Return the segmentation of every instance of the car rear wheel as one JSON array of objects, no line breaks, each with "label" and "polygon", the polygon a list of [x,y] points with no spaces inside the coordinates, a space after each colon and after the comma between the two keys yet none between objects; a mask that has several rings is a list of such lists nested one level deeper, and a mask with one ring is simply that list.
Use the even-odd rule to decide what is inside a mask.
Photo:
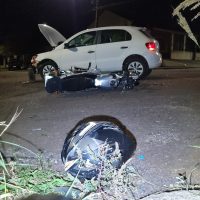
[{"label": "car rear wheel", "polygon": [[52,61],[48,61],[42,64],[41,65],[39,69],[40,76],[41,76],[43,80],[45,75],[45,74],[49,74],[55,70],[56,69],[57,71],[58,68],[56,64],[57,63],[55,63]]},{"label": "car rear wheel", "polygon": [[151,70],[149,69],[148,64],[144,58],[138,56],[134,56],[129,58],[125,61],[124,66],[124,68],[123,69],[128,71],[130,76],[135,76],[139,78],[137,79],[142,79],[146,78],[147,75],[150,74]]}]

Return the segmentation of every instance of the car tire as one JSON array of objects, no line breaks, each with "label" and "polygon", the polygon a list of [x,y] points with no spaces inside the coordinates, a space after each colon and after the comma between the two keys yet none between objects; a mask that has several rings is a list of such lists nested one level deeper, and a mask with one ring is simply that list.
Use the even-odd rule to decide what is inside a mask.
[{"label": "car tire", "polygon": [[130,76],[138,76],[138,79],[145,79],[148,75],[149,74],[151,73],[151,69],[149,69],[147,61],[142,57],[140,56],[132,56],[128,58],[127,58],[124,63],[123,68],[124,71],[128,71]]},{"label": "car tire", "polygon": [[47,62],[42,63],[39,68],[39,73],[42,79],[44,79],[45,74],[50,73],[55,69],[59,69],[58,68],[55,62],[51,61],[47,61]]}]

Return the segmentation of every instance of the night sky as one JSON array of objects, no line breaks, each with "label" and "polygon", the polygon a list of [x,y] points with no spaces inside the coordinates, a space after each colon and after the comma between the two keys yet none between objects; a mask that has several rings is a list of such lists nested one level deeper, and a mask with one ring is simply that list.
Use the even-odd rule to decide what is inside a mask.
[{"label": "night sky", "polygon": [[[0,44],[5,44],[11,47],[14,51],[16,50],[21,53],[30,53],[39,51],[45,48],[48,44],[42,35],[39,31],[37,24],[41,23],[45,23],[55,28],[66,37],[68,37],[80,30],[86,29],[89,24],[91,24],[95,17],[95,0],[0,0]],[[139,26],[154,27],[174,30],[178,28],[176,21],[172,16],[172,9],[181,1],[175,0],[103,0],[99,0],[99,5],[105,7],[104,9],[110,10],[133,21],[133,25]],[[125,4],[116,5],[121,2]]]}]

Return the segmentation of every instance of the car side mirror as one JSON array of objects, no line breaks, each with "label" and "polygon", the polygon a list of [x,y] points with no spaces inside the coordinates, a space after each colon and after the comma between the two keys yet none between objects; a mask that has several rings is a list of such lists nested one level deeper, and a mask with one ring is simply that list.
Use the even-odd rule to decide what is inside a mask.
[{"label": "car side mirror", "polygon": [[64,43],[64,49],[68,49],[69,48],[69,44],[68,43]]},{"label": "car side mirror", "polygon": [[64,49],[76,48],[74,47],[76,47],[75,44],[73,44],[65,43],[64,45]]}]

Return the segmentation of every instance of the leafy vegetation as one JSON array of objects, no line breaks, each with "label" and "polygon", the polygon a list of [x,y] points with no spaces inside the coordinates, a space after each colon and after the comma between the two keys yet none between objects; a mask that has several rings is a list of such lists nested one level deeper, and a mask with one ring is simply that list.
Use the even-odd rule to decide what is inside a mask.
[{"label": "leafy vegetation", "polygon": [[[176,16],[178,20],[178,24],[183,28],[191,39],[199,46],[198,42],[193,32],[192,31],[187,19],[186,18],[183,14],[183,11],[187,9],[189,9],[192,14],[199,6],[200,8],[200,0],[185,0],[179,4],[174,10],[173,12],[173,16]],[[200,12],[196,12],[198,13],[193,15],[195,16],[190,20],[193,21],[200,17]]]}]

